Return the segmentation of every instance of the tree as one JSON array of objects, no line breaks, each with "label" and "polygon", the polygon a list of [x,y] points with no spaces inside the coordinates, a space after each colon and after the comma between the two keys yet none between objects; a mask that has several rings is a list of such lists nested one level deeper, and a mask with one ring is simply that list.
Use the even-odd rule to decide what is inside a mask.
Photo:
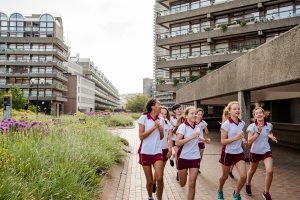
[{"label": "tree", "polygon": [[[12,95],[12,105],[13,109],[18,110],[23,109],[27,103],[27,99],[24,95],[23,91],[20,88],[12,86],[10,87],[10,91]],[[0,108],[4,107],[3,106],[3,99],[4,91],[2,90],[0,90]]]},{"label": "tree", "polygon": [[146,105],[149,99],[149,97],[144,95],[138,95],[136,96],[131,98],[127,100],[126,106],[126,110],[129,110],[133,112],[142,112],[146,110]]}]

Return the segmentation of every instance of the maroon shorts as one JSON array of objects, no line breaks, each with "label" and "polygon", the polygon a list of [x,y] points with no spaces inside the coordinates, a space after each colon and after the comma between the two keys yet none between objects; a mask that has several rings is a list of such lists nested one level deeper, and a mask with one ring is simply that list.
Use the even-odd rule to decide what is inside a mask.
[{"label": "maroon shorts", "polygon": [[269,157],[273,158],[272,157],[272,153],[273,152],[269,151],[264,154],[259,154],[251,153],[250,151],[249,155],[249,159],[251,163],[252,162],[256,163],[260,161],[264,160]]},{"label": "maroon shorts", "polygon": [[205,143],[198,143],[199,149],[205,149]]},{"label": "maroon shorts", "polygon": [[245,160],[244,153],[237,154],[233,154],[225,153],[225,151],[222,151],[220,160],[218,161],[222,164],[226,166],[229,166],[234,165],[241,160]]},{"label": "maroon shorts", "polygon": [[158,153],[160,154],[151,155],[147,154],[139,154],[139,164],[144,165],[142,166],[147,165],[153,165],[156,161],[163,160],[162,154]]},{"label": "maroon shorts", "polygon": [[162,149],[162,155],[163,161],[167,161],[168,160],[167,155],[169,151],[169,149]]},{"label": "maroon shorts", "polygon": [[178,162],[177,169],[179,170],[191,168],[200,168],[200,159],[189,160],[180,158],[179,157]]}]

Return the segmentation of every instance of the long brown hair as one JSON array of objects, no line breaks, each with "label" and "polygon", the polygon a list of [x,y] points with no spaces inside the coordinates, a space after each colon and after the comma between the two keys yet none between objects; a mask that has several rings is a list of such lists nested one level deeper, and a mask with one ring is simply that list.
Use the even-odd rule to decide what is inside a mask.
[{"label": "long brown hair", "polygon": [[232,101],[228,103],[228,104],[224,109],[222,119],[222,123],[226,121],[230,116],[229,112],[231,109],[231,108],[234,104],[238,104],[238,105],[240,104],[236,101]]},{"label": "long brown hair", "polygon": [[186,118],[182,115],[177,119],[176,124],[174,128],[174,132],[175,134],[179,126],[183,123]]},{"label": "long brown hair", "polygon": [[167,107],[163,106],[162,105],[161,109],[165,109],[167,112],[167,119],[170,120],[170,113]]}]

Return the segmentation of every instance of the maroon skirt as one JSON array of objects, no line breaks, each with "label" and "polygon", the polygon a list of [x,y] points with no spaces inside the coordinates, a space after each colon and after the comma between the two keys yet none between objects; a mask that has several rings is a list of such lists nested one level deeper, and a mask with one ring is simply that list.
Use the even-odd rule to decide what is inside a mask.
[{"label": "maroon skirt", "polygon": [[162,155],[163,161],[167,161],[168,160],[167,155],[169,151],[169,149],[162,149]]},{"label": "maroon skirt", "polygon": [[245,159],[244,154],[244,153],[237,154],[233,154],[225,153],[225,151],[222,151],[220,160],[218,161],[222,164],[226,166],[229,166],[234,165],[238,162]]},{"label": "maroon skirt", "polygon": [[263,154],[259,154],[251,153],[250,151],[249,155],[249,159],[251,163],[252,162],[256,163],[260,161],[264,160],[269,157],[272,157],[272,153],[273,152],[269,151]]},{"label": "maroon skirt", "polygon": [[179,170],[193,168],[200,168],[200,159],[197,159],[191,160],[179,158],[178,161],[177,169]]},{"label": "maroon skirt", "polygon": [[154,165],[155,162],[161,160],[163,160],[162,154],[160,153],[158,154],[153,155],[145,154],[139,154],[139,164],[143,165],[144,166],[150,165]]},{"label": "maroon skirt", "polygon": [[205,143],[198,143],[199,149],[205,149]]}]

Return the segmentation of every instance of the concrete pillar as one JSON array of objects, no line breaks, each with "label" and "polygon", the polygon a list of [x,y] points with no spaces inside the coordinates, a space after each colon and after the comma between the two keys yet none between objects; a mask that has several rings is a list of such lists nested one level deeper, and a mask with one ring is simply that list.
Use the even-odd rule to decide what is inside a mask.
[{"label": "concrete pillar", "polygon": [[194,103],[194,107],[196,108],[200,108],[201,106],[201,101],[199,100],[195,100]]},{"label": "concrete pillar", "polygon": [[[247,134],[246,129],[249,125],[251,122],[251,107],[250,109],[251,103],[251,98],[250,91],[239,91],[238,94],[238,101],[241,107],[241,112],[240,117],[245,123],[244,131],[245,135],[245,136],[246,141],[248,137]],[[249,150],[247,146],[244,150],[245,152],[245,160],[248,161],[249,161]]]}]

